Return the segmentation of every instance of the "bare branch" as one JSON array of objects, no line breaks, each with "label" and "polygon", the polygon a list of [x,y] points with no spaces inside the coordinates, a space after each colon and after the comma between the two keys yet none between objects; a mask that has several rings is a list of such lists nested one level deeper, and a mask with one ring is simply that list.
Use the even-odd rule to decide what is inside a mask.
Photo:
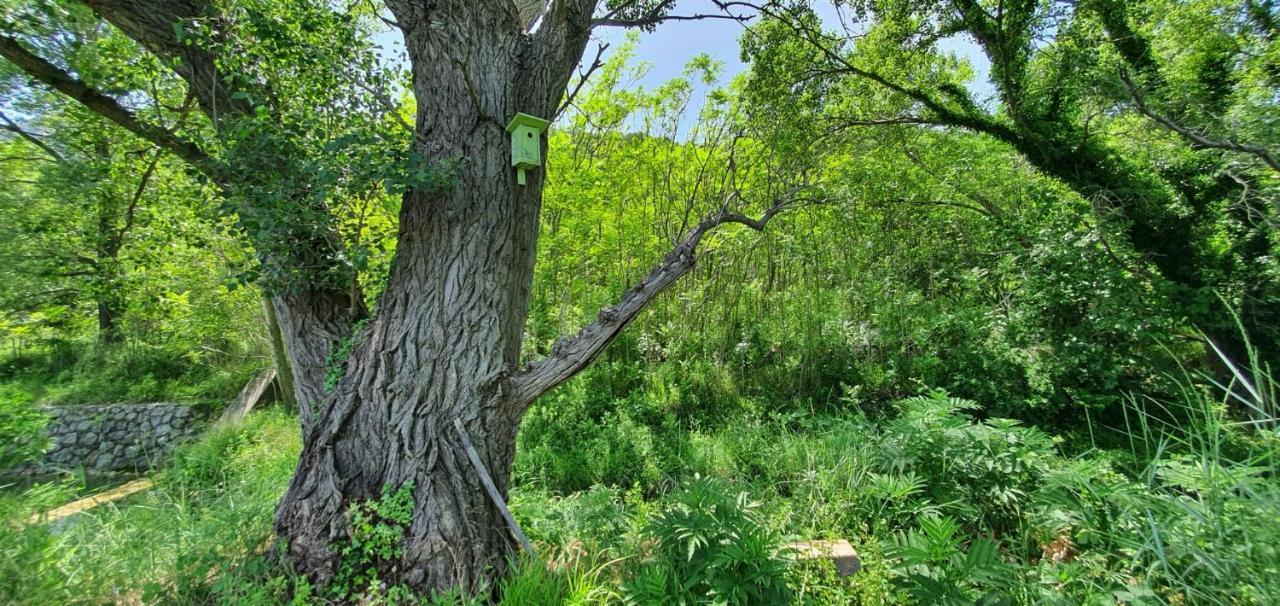
[{"label": "bare branch", "polygon": [[675,0],[665,0],[657,4],[640,16],[632,18],[624,18],[618,16],[625,5],[619,7],[602,17],[592,20],[591,27],[653,27],[665,22],[676,21],[697,21],[710,19],[735,21],[741,23],[745,23],[751,20],[752,16],[732,13],[729,9],[735,3],[723,2],[715,2],[721,13],[700,13],[689,15],[673,15],[665,13],[676,5]]},{"label": "bare branch", "polygon": [[1231,140],[1211,139],[1177,123],[1168,117],[1158,113],[1148,106],[1142,94],[1129,73],[1122,71],[1121,77],[1133,100],[1137,111],[1188,141],[1194,147],[1199,148],[1223,150],[1253,155],[1268,165],[1273,171],[1280,172],[1280,162],[1266,147],[1241,143]]},{"label": "bare branch", "polygon": [[0,35],[0,55],[9,60],[31,77],[76,100],[87,108],[177,156],[216,181],[220,181],[223,170],[222,165],[207,154],[196,144],[163,128],[143,122],[136,115],[113,98],[95,89],[51,63],[25,49],[17,39],[6,35]]},{"label": "bare branch", "polygon": [[592,74],[605,64],[602,59],[604,52],[611,46],[606,43],[602,43],[597,46],[596,54],[590,66],[585,70],[580,70],[578,80],[574,88],[566,97],[555,113],[556,118],[573,104],[576,97],[581,91]]},{"label": "bare branch", "polygon": [[4,123],[0,128],[14,133],[31,143],[50,156],[51,158],[60,163],[65,163],[65,158],[57,151],[34,134],[22,128],[14,121],[2,112],[0,112],[0,118]]},{"label": "bare branch", "polygon": [[529,366],[511,379],[514,397],[522,409],[544,393],[570,378],[587,366],[645,307],[670,285],[695,267],[697,248],[704,236],[715,228],[728,223],[737,223],[761,232],[773,217],[785,208],[784,199],[780,197],[758,220],[723,209],[706,217],[683,238],[646,277],[624,294],[618,304],[601,310],[596,321],[588,325],[573,337],[557,341],[549,355]]}]

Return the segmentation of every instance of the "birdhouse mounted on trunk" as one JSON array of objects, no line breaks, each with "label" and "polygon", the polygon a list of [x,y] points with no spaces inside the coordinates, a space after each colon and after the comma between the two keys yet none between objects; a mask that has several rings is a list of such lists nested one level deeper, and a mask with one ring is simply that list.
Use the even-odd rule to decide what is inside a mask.
[{"label": "birdhouse mounted on trunk", "polygon": [[551,122],[525,113],[517,113],[511,120],[506,129],[511,135],[512,155],[512,166],[517,169],[517,184],[526,186],[526,171],[541,166],[540,149],[542,133],[546,130]]}]

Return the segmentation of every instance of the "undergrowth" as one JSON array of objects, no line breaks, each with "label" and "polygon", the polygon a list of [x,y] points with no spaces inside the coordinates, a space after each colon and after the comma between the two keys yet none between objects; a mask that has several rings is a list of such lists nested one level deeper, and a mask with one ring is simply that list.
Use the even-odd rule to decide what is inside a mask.
[{"label": "undergrowth", "polygon": [[[1280,593],[1280,489],[1274,477],[1280,446],[1274,423],[1235,420],[1238,393],[1264,393],[1270,383],[1232,392],[1188,382],[1179,401],[1129,400],[1124,448],[1106,449],[1074,444],[1013,420],[984,416],[976,403],[931,389],[898,401],[890,415],[765,415],[744,406],[732,424],[689,429],[633,401],[598,419],[625,414],[632,422],[595,424],[535,409],[541,420],[524,429],[517,479],[509,498],[516,517],[538,548],[539,559],[516,558],[488,592],[500,604],[971,604],[1266,604]],[[177,452],[172,465],[158,474],[156,489],[55,524],[25,524],[26,517],[68,499],[73,486],[43,485],[2,497],[0,602],[20,604],[81,603],[253,604],[357,602],[367,604],[481,604],[457,593],[423,596],[379,581],[380,567],[396,559],[412,503],[405,486],[352,508],[353,539],[342,548],[343,573],[327,587],[315,588],[270,557],[271,513],[293,470],[299,447],[296,420],[280,412],[254,413],[244,425],[218,430]],[[796,560],[787,541],[847,538],[861,556],[862,570],[841,578],[825,560]],[[579,475],[548,471],[548,452],[531,430],[555,437],[567,461],[626,460],[629,470],[603,463]],[[585,406],[572,389],[551,402]]]}]

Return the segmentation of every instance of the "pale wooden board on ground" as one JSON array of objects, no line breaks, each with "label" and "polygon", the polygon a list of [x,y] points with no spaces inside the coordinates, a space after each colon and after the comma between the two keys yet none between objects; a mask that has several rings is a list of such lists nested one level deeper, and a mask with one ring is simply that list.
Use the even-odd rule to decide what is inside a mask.
[{"label": "pale wooden board on ground", "polygon": [[37,523],[43,521],[52,523],[58,520],[103,504],[118,500],[133,494],[152,488],[153,484],[150,479],[142,478],[127,483],[110,490],[77,500],[41,514],[35,514],[29,519],[29,523]]},{"label": "pale wooden board on ground", "polygon": [[262,398],[267,389],[275,379],[276,375],[275,369],[267,369],[248,382],[234,401],[228,406],[214,426],[222,426],[235,424],[242,420],[258,403]]},{"label": "pale wooden board on ground", "polygon": [[850,576],[859,570],[861,564],[856,552],[847,540],[819,540],[787,543],[787,547],[794,551],[798,559],[817,559],[821,558],[830,559],[835,566],[840,576]]}]

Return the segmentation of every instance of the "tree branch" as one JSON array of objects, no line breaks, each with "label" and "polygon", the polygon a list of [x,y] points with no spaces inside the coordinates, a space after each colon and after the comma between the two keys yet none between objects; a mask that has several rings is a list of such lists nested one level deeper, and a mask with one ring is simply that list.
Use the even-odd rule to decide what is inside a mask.
[{"label": "tree branch", "polygon": [[620,12],[629,5],[623,5],[615,9],[604,16],[591,21],[590,27],[628,27],[651,28],[665,22],[674,21],[695,21],[712,19],[727,20],[743,23],[750,21],[752,16],[735,14],[729,11],[730,3],[714,1],[722,13],[700,13],[689,15],[671,15],[665,13],[676,5],[676,0],[665,0],[654,6],[644,13],[632,18],[619,17]]},{"label": "tree branch", "polygon": [[0,128],[14,133],[31,143],[50,156],[51,158],[60,163],[65,163],[65,158],[57,151],[32,133],[23,129],[14,121],[2,112],[0,112],[0,119],[5,123]]},{"label": "tree branch", "polygon": [[1143,96],[1130,75],[1126,72],[1122,72],[1121,77],[1133,100],[1137,111],[1188,141],[1193,147],[1222,150],[1248,154],[1256,157],[1268,165],[1273,171],[1280,172],[1280,160],[1273,156],[1268,149],[1262,146],[1241,143],[1231,140],[1221,140],[1209,138],[1179,124],[1166,116],[1156,112],[1147,105]]},{"label": "tree branch", "polygon": [[0,54],[33,78],[77,101],[90,110],[108,119],[138,136],[172,153],[219,183],[224,172],[221,163],[213,159],[194,143],[167,130],[144,122],[114,99],[100,92],[53,64],[25,49],[18,40],[7,35],[0,35]]},{"label": "tree branch", "polygon": [[729,223],[737,223],[761,232],[773,217],[785,208],[783,198],[777,198],[774,203],[758,220],[723,209],[705,218],[684,237],[645,278],[625,293],[617,305],[604,308],[598,313],[597,320],[584,328],[575,336],[557,341],[549,355],[531,364],[511,379],[514,397],[521,410],[546,392],[575,375],[589,364],[645,307],[670,285],[695,267],[697,246],[706,234],[719,226]]},{"label": "tree branch", "polygon": [[566,109],[573,104],[574,99],[581,91],[592,74],[605,64],[602,59],[604,53],[610,45],[606,43],[600,43],[597,48],[596,54],[590,66],[585,70],[579,72],[579,78],[574,88],[565,98],[555,113],[556,118]]},{"label": "tree branch", "polygon": [[980,112],[970,98],[955,99],[957,91],[948,91],[949,95],[963,106],[958,110],[923,90],[894,82],[878,73],[861,68],[823,42],[824,34],[777,11],[767,4],[757,5],[744,2],[738,2],[733,4],[751,6],[766,16],[783,24],[824,56],[832,66],[824,73],[844,73],[868,80],[919,103],[938,117],[929,122],[961,128],[989,135],[1016,146],[1022,139],[1018,133],[992,115]]}]

